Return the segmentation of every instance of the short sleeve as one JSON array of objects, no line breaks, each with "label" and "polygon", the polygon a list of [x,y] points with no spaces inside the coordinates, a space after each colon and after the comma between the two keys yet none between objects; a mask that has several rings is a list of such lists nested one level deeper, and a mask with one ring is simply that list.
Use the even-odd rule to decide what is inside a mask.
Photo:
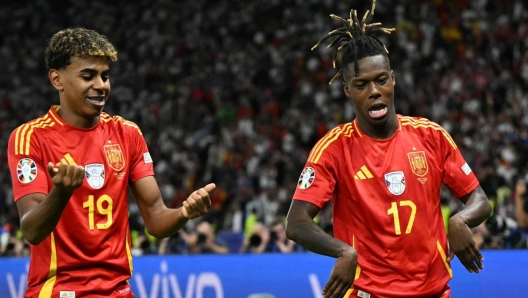
[{"label": "short sleeve", "polygon": [[468,194],[476,188],[479,184],[479,183],[471,168],[466,162],[457,146],[446,131],[443,131],[443,136],[438,137],[441,143],[442,141],[441,147],[445,148],[445,156],[443,166],[443,176],[442,181],[458,199]]},{"label": "short sleeve", "polygon": [[8,164],[12,182],[14,199],[15,201],[24,196],[33,193],[39,193],[48,194],[49,190],[49,185],[46,161],[42,160],[41,154],[36,135],[28,133],[31,129],[30,124],[24,124],[13,131],[9,138],[8,147]]},{"label": "short sleeve", "polygon": [[293,199],[309,202],[321,208],[330,200],[332,199],[336,183],[335,170],[335,164],[334,159],[328,150],[327,149],[315,163],[309,158],[299,177]]},{"label": "short sleeve", "polygon": [[153,165],[153,161],[151,157],[145,140],[142,134],[140,129],[135,124],[134,127],[129,127],[129,137],[130,135],[128,147],[131,148],[130,159],[130,180],[134,182],[144,177],[154,175]]}]

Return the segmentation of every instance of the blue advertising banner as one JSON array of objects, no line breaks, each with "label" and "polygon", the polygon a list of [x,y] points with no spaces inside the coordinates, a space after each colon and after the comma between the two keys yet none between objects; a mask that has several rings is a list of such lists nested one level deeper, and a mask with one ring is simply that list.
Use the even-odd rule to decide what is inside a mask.
[{"label": "blue advertising banner", "polygon": [[[321,291],[330,275],[335,259],[309,253],[296,253],[298,254],[224,255],[199,255],[193,256],[175,255],[134,257],[134,274],[130,282],[134,294],[139,298],[281,298],[309,297],[321,298]],[[469,274],[456,258],[452,263],[454,278],[450,283],[453,298],[486,297],[528,297],[528,250],[506,250],[502,251],[483,251],[485,262],[485,269],[478,274]],[[0,298],[22,298],[25,290],[29,260],[25,258],[0,258]]]}]

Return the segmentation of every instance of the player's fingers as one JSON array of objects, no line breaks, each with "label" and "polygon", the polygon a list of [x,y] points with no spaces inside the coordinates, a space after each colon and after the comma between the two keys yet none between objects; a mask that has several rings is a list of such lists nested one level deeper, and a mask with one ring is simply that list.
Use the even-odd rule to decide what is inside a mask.
[{"label": "player's fingers", "polygon": [[190,209],[189,203],[187,201],[183,201],[182,208],[182,214],[185,218],[190,219],[191,217],[189,213]]},{"label": "player's fingers", "polygon": [[199,203],[196,198],[195,200],[194,194],[195,196],[194,192],[191,196],[188,197],[186,201],[188,204],[187,210],[192,219],[193,218],[194,218],[202,214],[204,213],[199,210],[205,209],[205,206],[204,208],[203,203]]},{"label": "player's fingers", "polygon": [[480,269],[482,269],[484,268],[483,263],[484,259],[480,251],[476,246],[473,246],[471,247],[473,251],[474,257],[475,262]]},{"label": "player's fingers", "polygon": [[74,186],[78,186],[82,185],[84,179],[85,173],[84,167],[82,166],[76,166],[74,170],[73,178],[73,182]]},{"label": "player's fingers", "polygon": [[58,169],[54,167],[53,163],[51,162],[49,162],[47,166],[48,173],[50,174],[51,178],[53,178],[58,171]]},{"label": "player's fingers", "polygon": [[466,249],[466,253],[468,256],[470,260],[470,262],[469,264],[472,270],[477,273],[479,272],[479,267],[482,266],[478,258],[479,257],[475,255],[473,250],[471,246]]},{"label": "player's fingers", "polygon": [[211,202],[210,198],[209,193],[202,188],[196,191],[197,198],[196,199],[202,202],[203,202],[204,206],[205,207],[207,208],[211,206]]},{"label": "player's fingers", "polygon": [[448,259],[447,257],[447,261],[449,261],[453,260],[453,259],[455,255],[454,251],[451,251],[449,254]]},{"label": "player's fingers", "polygon": [[473,265],[472,267],[473,262],[472,258],[465,252],[467,251],[464,251],[458,254],[457,255],[459,259],[464,266],[470,273],[474,272]]},{"label": "player's fingers", "polygon": [[325,298],[334,297],[336,288],[338,287],[339,283],[337,282],[335,277],[331,277],[329,281],[326,285],[324,289],[323,288],[324,296]]},{"label": "player's fingers", "polygon": [[337,283],[337,285],[335,289],[334,290],[334,296],[340,298],[344,296],[346,292],[346,288],[347,288],[343,282],[339,282],[341,283]]},{"label": "player's fingers", "polygon": [[216,187],[217,186],[213,183],[209,183],[211,184],[207,184],[203,189],[209,193],[215,189]]}]

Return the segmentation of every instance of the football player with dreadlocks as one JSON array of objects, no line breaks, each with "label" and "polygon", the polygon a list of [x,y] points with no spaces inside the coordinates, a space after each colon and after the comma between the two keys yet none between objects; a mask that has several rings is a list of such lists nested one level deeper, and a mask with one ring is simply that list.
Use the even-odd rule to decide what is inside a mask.
[{"label": "football player with dreadlocks", "polygon": [[[360,20],[355,10],[350,11],[349,20],[330,15],[344,25],[318,42],[315,48],[328,39],[334,38],[328,47],[335,47],[332,61],[340,63],[341,68],[330,83],[342,75],[345,95],[354,103],[356,116],[352,122],[338,125],[317,142],[311,151],[298,183],[287,218],[287,236],[310,251],[337,258],[330,277],[322,291],[325,298],[336,297],[450,297],[449,281],[452,277],[450,260],[456,255],[469,272],[479,272],[483,267],[483,258],[474,241],[470,229],[482,223],[491,213],[490,204],[477,179],[448,132],[439,125],[427,119],[400,115],[395,112],[394,97],[395,76],[391,68],[386,47],[374,34],[379,32],[389,34],[395,30],[381,27],[381,23],[372,23],[376,1]],[[440,191],[442,183],[465,204],[464,208],[450,219],[447,237],[440,208]],[[332,203],[334,238],[326,233],[312,220],[328,201]]]}]

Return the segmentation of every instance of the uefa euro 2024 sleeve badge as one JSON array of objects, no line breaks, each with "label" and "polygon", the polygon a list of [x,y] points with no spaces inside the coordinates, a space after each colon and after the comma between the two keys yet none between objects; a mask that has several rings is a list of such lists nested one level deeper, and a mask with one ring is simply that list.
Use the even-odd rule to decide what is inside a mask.
[{"label": "uefa euro 2024 sleeve badge", "polygon": [[23,158],[18,162],[17,167],[17,174],[18,180],[22,183],[26,184],[31,182],[34,181],[37,176],[37,168],[36,164],[32,159],[28,158]]},{"label": "uefa euro 2024 sleeve badge", "polygon": [[315,169],[311,167],[306,167],[302,172],[299,178],[298,183],[298,187],[301,189],[306,189],[310,187],[313,183],[315,178]]}]

